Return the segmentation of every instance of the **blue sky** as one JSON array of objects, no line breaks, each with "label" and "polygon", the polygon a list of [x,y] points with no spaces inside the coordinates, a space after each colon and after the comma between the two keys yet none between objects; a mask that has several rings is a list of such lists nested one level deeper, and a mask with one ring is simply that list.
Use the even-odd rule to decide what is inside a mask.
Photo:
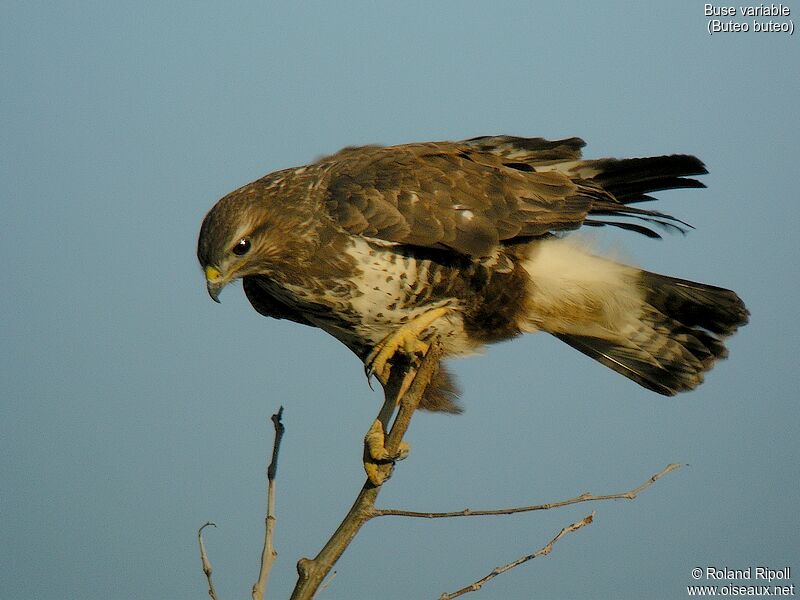
[{"label": "blue sky", "polygon": [[265,468],[271,443],[270,415],[282,404],[287,430],[280,463],[274,598],[289,596],[298,557],[315,555],[345,513],[362,482],[361,438],[377,412],[381,396],[367,387],[360,363],[342,346],[322,332],[258,316],[235,285],[224,291],[221,306],[208,300],[194,253],[201,218],[221,195],[268,172],[308,162],[347,145],[462,138],[490,134],[585,138],[587,157],[693,153],[707,163],[706,189],[662,192],[659,207],[695,225],[695,231],[656,242],[621,232],[603,232],[595,241],[651,270],[737,289],[751,310],[751,323],[729,342],[731,354],[694,393],[668,399],[649,393],[547,336],[529,336],[451,364],[461,383],[466,413],[458,417],[418,414],[408,435],[413,451],[383,491],[378,505],[421,510],[502,507],[633,488],[670,462],[689,463],[635,500],[492,519],[437,522],[390,519],[368,523],[336,568],[338,574],[320,598],[437,598],[542,545],[562,527],[595,509],[596,523],[558,543],[553,553],[492,581],[476,598],[684,598],[692,567],[800,566],[796,520],[798,468],[798,197],[800,57],[797,37],[779,33],[708,35],[701,2],[320,3],[9,3],[0,24],[1,145],[3,287],[0,446],[0,575],[4,598],[205,598],[194,532],[209,519],[219,526],[206,535],[218,590],[225,599],[245,595],[256,578],[262,533]]}]

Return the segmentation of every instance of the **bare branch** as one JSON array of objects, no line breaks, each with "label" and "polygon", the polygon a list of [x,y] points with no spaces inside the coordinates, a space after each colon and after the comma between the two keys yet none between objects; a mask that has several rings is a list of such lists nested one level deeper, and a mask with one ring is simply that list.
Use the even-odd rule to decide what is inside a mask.
[{"label": "bare branch", "polygon": [[483,585],[495,577],[533,559],[550,554],[554,545],[565,536],[593,522],[594,512],[581,520],[571,524],[564,528],[552,539],[543,547],[531,554],[519,558],[503,566],[497,567],[484,577],[465,587],[451,593],[443,593],[438,600],[450,600],[474,591],[481,589]]},{"label": "bare branch", "polygon": [[[450,512],[422,512],[393,509],[375,509],[374,504],[383,482],[391,473],[393,461],[376,461],[375,467],[386,475],[375,483],[368,478],[347,515],[315,559],[301,559],[297,565],[299,577],[291,598],[295,600],[312,600],[332,568],[364,523],[377,516],[402,516],[420,518],[449,518],[453,517],[503,515],[556,508],[584,502],[623,499],[632,500],[658,480],[682,465],[671,464],[632,490],[615,494],[595,495],[588,492],[569,499],[545,504],[489,510],[472,510],[468,508]],[[437,368],[442,350],[436,341],[422,359],[417,369],[397,370],[384,387],[385,401],[377,418],[385,430],[398,403],[400,408],[392,426],[384,441],[386,456],[396,457],[415,410]],[[275,483],[280,445],[285,429],[282,422],[283,406],[272,417],[275,433],[271,463],[267,470],[267,512],[265,520],[265,537],[258,580],[252,587],[252,600],[263,600],[269,576],[277,555],[273,542],[275,522]],[[442,594],[439,600],[449,600],[479,589],[491,579],[521,564],[550,553],[554,544],[566,535],[592,522],[593,513],[583,519],[564,528],[545,546],[533,553],[496,568],[486,576],[455,592]],[[212,567],[207,555],[202,534],[203,528],[216,524],[208,522],[198,530],[198,540],[203,571],[208,581],[208,593],[212,600],[218,600],[212,579]],[[410,378],[412,378],[407,390],[398,398]]]},{"label": "bare branch", "polygon": [[681,467],[681,465],[672,463],[668,465],[661,471],[648,478],[643,484],[629,491],[612,494],[596,495],[587,492],[573,498],[555,502],[543,504],[509,508],[482,510],[474,510],[466,508],[459,511],[443,512],[422,512],[397,509],[372,509],[370,517],[393,516],[434,519],[443,518],[506,515],[518,513],[552,509],[585,502],[615,500],[632,500],[658,480],[667,474]]},{"label": "bare branch", "polygon": [[[381,489],[381,485],[375,485],[368,478],[347,515],[320,552],[314,559],[299,559],[297,566],[299,577],[290,600],[309,600],[313,597],[323,580],[365,522],[370,519],[374,503]],[[422,360],[415,374],[408,391],[398,398],[408,371],[400,371],[393,373],[385,386],[385,401],[378,416],[386,431],[386,426],[399,401],[400,409],[391,429],[386,437],[385,448],[390,455],[396,454],[410,422],[411,417],[418,406],[423,393],[437,369],[441,351],[438,342],[434,342]],[[390,471],[392,464],[380,466]]]},{"label": "bare branch", "polygon": [[203,529],[209,526],[217,527],[214,523],[208,522],[199,528],[198,533],[198,539],[201,562],[203,571],[207,579],[208,585],[208,593],[212,600],[218,600],[212,580],[212,567],[207,555],[202,535]]},{"label": "bare branch", "polygon": [[277,413],[273,414],[271,418],[275,431],[272,456],[267,472],[268,485],[267,490],[267,511],[265,519],[265,535],[261,558],[261,564],[257,582],[253,585],[251,593],[253,600],[263,600],[269,576],[277,554],[273,544],[274,530],[276,520],[275,513],[275,480],[280,446],[285,429],[282,420],[283,407],[281,406]]}]

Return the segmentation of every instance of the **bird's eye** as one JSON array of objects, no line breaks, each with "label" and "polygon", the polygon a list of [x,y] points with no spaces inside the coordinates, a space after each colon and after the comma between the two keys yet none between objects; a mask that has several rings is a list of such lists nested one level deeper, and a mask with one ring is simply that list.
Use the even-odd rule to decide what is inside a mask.
[{"label": "bird's eye", "polygon": [[241,256],[245,254],[250,250],[251,244],[249,238],[241,238],[235,245],[232,250],[233,253],[238,256]]}]

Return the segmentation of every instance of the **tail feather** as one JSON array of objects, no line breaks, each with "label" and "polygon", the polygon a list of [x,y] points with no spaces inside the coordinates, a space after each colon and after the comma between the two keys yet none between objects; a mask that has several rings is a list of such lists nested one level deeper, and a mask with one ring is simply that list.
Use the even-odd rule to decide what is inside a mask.
[{"label": "tail feather", "polygon": [[644,293],[644,305],[637,321],[619,331],[609,333],[606,338],[576,333],[554,333],[556,337],[580,351],[648,389],[664,395],[672,395],[695,388],[703,382],[705,372],[711,369],[717,360],[728,357],[723,340],[747,322],[749,313],[740,298],[730,290],[642,271],[640,280]]},{"label": "tail feather", "polygon": [[[647,388],[668,396],[697,387],[717,360],[727,357],[724,339],[748,321],[748,313],[742,301],[732,290],[645,272],[576,254],[562,245],[548,246],[545,240],[524,264],[531,277],[530,313],[520,323],[522,331],[547,330],[566,343]],[[694,177],[708,173],[703,163],[695,156],[680,154],[637,158],[584,160],[581,156],[582,140],[575,138],[553,141],[505,136],[489,136],[467,140],[463,143],[500,157],[505,166],[522,171],[541,173],[556,171],[569,177],[578,189],[576,210],[587,210],[583,225],[617,227],[652,237],[661,237],[655,228],[684,231],[691,226],[665,213],[632,206],[637,203],[655,200],[651,193],[669,189],[706,187]]]},{"label": "tail feather", "polygon": [[687,374],[682,362],[674,360],[663,364],[641,347],[596,337],[567,334],[554,334],[557,338],[590,357],[648,389],[663,395],[671,396],[680,391],[692,389],[701,383],[695,380],[695,374],[702,369],[690,364],[696,362],[691,360],[687,363],[692,366]]},{"label": "tail feather", "polygon": [[701,327],[721,336],[728,336],[747,323],[749,314],[743,302],[735,292],[722,288],[643,271],[641,275],[641,282],[646,294],[646,301],[664,314],[673,316],[687,327]]}]

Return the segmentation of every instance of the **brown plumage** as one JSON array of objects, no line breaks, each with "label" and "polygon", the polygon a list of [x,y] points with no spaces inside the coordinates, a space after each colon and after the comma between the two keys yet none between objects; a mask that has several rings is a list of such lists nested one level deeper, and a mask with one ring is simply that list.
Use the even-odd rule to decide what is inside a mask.
[{"label": "brown plumage", "polygon": [[[227,282],[242,277],[247,297],[260,314],[322,328],[344,343],[385,383],[393,363],[414,359],[436,335],[441,339],[446,357],[473,353],[485,344],[511,338],[523,332],[546,331],[647,388],[666,395],[695,388],[716,360],[727,355],[722,340],[748,321],[745,306],[733,291],[650,273],[596,256],[561,235],[582,226],[613,226],[658,238],[657,228],[684,230],[687,225],[667,214],[634,206],[661,189],[704,187],[691,176],[707,172],[695,156],[675,155],[648,158],[581,160],[579,138],[556,141],[495,135],[462,141],[348,148],[308,166],[272,173],[227,195],[204,217],[197,253],[214,300]],[[442,370],[423,401],[424,409],[457,411],[455,385]]]}]

